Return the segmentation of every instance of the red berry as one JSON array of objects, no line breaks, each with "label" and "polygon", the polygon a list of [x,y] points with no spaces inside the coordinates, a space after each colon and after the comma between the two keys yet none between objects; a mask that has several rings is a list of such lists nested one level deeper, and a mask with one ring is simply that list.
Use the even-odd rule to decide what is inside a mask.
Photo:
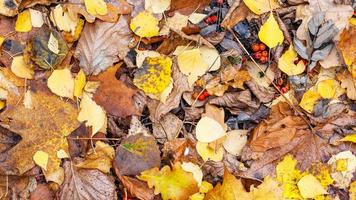
[{"label": "red berry", "polygon": [[260,59],[262,56],[260,52],[256,52],[255,54],[254,52],[254,56],[256,59]]},{"label": "red berry", "polygon": [[279,86],[283,84],[283,79],[282,78],[278,78],[276,84]]},{"label": "red berry", "polygon": [[265,49],[263,52],[262,50],[262,56],[267,57],[268,57],[268,53]]},{"label": "red berry", "polygon": [[259,50],[259,45],[256,43],[255,42],[252,46],[252,50],[255,52],[258,52]]},{"label": "red berry", "polygon": [[262,63],[266,63],[268,60],[269,59],[265,56],[261,56],[260,61]]},{"label": "red berry", "polygon": [[264,51],[266,48],[266,46],[262,43],[259,44],[259,49],[260,51]]},{"label": "red berry", "polygon": [[283,94],[287,92],[288,90],[288,88],[286,87],[284,87],[280,89]]},{"label": "red berry", "polygon": [[200,95],[198,98],[199,101],[204,101],[206,97],[204,95]]},{"label": "red berry", "polygon": [[209,24],[210,23],[215,23],[217,20],[217,16],[215,15],[211,15],[213,16],[209,16],[209,17],[205,19],[205,22]]},{"label": "red berry", "polygon": [[246,60],[246,57],[242,57],[242,63],[246,62],[247,58]]},{"label": "red berry", "polygon": [[209,95],[208,91],[205,90],[202,94],[204,97],[208,97]]},{"label": "red berry", "polygon": [[216,0],[216,3],[220,5],[222,5],[224,2],[224,0]]}]

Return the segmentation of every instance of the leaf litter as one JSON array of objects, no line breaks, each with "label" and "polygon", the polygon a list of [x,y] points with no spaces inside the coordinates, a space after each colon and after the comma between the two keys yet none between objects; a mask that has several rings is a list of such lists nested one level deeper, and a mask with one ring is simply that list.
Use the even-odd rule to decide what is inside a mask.
[{"label": "leaf litter", "polygon": [[285,1],[267,0],[139,0],[70,0],[62,2],[50,1],[5,0],[0,3],[0,141],[0,199],[125,199],[222,200],[345,199],[355,199],[356,171],[355,143],[356,119],[356,48],[355,38],[356,4],[352,1],[326,0],[289,0]]}]

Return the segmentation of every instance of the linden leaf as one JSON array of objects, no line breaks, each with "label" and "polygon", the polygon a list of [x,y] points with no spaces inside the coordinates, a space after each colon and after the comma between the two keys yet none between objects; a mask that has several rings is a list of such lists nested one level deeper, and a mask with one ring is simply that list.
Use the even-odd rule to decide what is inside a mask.
[{"label": "linden leaf", "polygon": [[134,76],[135,76],[133,82],[139,89],[143,90],[146,94],[155,99],[160,99],[161,95],[169,85],[171,81],[172,64],[172,60],[168,57],[158,57],[150,58],[152,57],[147,57],[144,62],[142,67],[137,70]]},{"label": "linden leaf", "polygon": [[28,67],[24,61],[24,60],[23,56],[17,56],[13,58],[11,66],[11,71],[18,77],[28,79],[33,79],[34,71],[33,69],[29,68]]},{"label": "linden leaf", "polygon": [[289,76],[297,75],[303,73],[306,67],[303,62],[304,61],[299,61],[296,66],[294,63],[298,56],[292,45],[290,45],[287,51],[279,58],[278,63],[278,68]]},{"label": "linden leaf", "polygon": [[309,174],[302,177],[297,184],[301,195],[304,198],[313,198],[319,195],[328,194],[326,190],[322,187],[321,183],[319,182],[317,178],[310,174]]},{"label": "linden leaf", "polygon": [[193,85],[194,83],[198,78],[200,76],[204,75],[207,71],[209,66],[208,65],[204,60],[200,50],[198,49],[192,49],[190,50],[186,50],[179,54],[177,58],[178,65],[180,70],[184,75],[188,76],[188,79],[189,85]]},{"label": "linden leaf", "polygon": [[198,153],[202,158],[205,161],[211,160],[217,162],[221,161],[223,158],[224,151],[222,146],[221,148],[221,146],[216,149],[211,148],[209,145],[209,143],[205,143],[198,141],[196,145],[196,149]]},{"label": "linden leaf", "polygon": [[48,79],[47,84],[49,89],[55,94],[62,97],[73,98],[74,88],[74,80],[70,71],[68,68],[64,68],[66,69],[54,70],[51,75]]},{"label": "linden leaf", "polygon": [[241,180],[237,179],[234,175],[230,174],[228,170],[225,170],[224,173],[223,180],[223,184],[219,183],[211,190],[206,194],[205,199],[206,200],[221,200],[219,199],[228,200],[252,200],[252,194],[247,192],[241,182]]},{"label": "linden leaf", "polygon": [[15,26],[15,31],[20,32],[27,32],[31,31],[32,27],[31,19],[31,15],[29,10],[26,10],[18,14]]},{"label": "linden leaf", "polygon": [[343,138],[340,140],[338,141],[345,141],[349,142],[356,143],[356,134],[350,134],[352,135],[348,135]]},{"label": "linden leaf", "polygon": [[202,117],[197,124],[196,129],[196,137],[198,140],[198,141],[207,143],[212,142],[226,135],[225,129],[220,125],[220,123],[213,119],[209,117]]},{"label": "linden leaf", "polygon": [[104,129],[106,129],[106,114],[104,110],[100,106],[95,103],[88,94],[84,93],[80,105],[80,111],[77,117],[78,121],[82,122],[86,121],[86,126],[91,126],[92,128],[92,136],[96,134],[98,132]]},{"label": "linden leaf", "polygon": [[40,166],[40,167],[46,171],[47,169],[48,159],[49,157],[47,153],[43,151],[40,150],[38,151],[33,155],[33,159],[36,164]]},{"label": "linden leaf", "polygon": [[84,72],[82,68],[78,73],[76,77],[75,76],[74,85],[74,91],[73,93],[74,97],[78,98],[82,97],[83,91],[86,84],[86,77]]},{"label": "linden leaf", "polygon": [[[43,171],[47,181],[53,181],[61,185],[64,175],[63,170],[60,166],[61,160],[57,156],[57,151],[62,149],[68,154],[68,145],[66,137],[68,135],[80,125],[76,119],[78,113],[75,105],[65,101],[61,100],[58,96],[54,95],[47,90],[45,85],[36,86],[30,83],[31,93],[32,109],[26,108],[24,104],[18,103],[18,97],[11,95],[7,101],[8,105],[6,109],[1,115],[1,127],[8,127],[8,131],[14,132],[20,139],[17,145],[5,151],[6,159],[0,164],[0,173],[20,175],[34,167],[33,155],[38,151],[45,151],[48,155],[48,159],[47,170]],[[6,133],[4,130],[2,133]]]},{"label": "linden leaf", "polygon": [[88,13],[94,16],[99,15],[106,15],[108,12],[107,6],[104,0],[84,0],[85,6]]},{"label": "linden leaf", "polygon": [[258,33],[258,36],[260,40],[270,48],[273,48],[280,44],[282,44],[284,40],[284,36],[283,33],[280,28],[272,13],[271,13],[269,17],[266,22],[262,25]]},{"label": "linden leaf", "polygon": [[317,91],[321,97],[331,99],[329,98],[333,98],[336,92],[335,84],[335,80],[331,79],[325,79],[327,80],[323,80],[317,83]]},{"label": "linden leaf", "polygon": [[296,169],[297,162],[293,157],[292,155],[288,155],[283,158],[283,159],[276,167],[276,177],[278,181],[282,184],[283,193],[283,197],[289,199],[300,199],[301,197],[297,186],[297,182],[301,177],[301,173],[300,171]]},{"label": "linden leaf", "polygon": [[84,161],[76,165],[76,167],[90,169],[97,169],[105,173],[109,173],[112,166],[112,161],[114,157],[115,153],[115,151],[113,147],[103,142],[99,141],[95,143],[95,147],[94,149],[90,149],[86,156]]},{"label": "linden leaf", "polygon": [[159,33],[158,21],[150,12],[146,11],[143,11],[141,12],[131,20],[130,27],[133,32],[137,35],[141,37],[150,37],[157,36]]},{"label": "linden leaf", "polygon": [[160,193],[163,200],[185,200],[189,198],[189,196],[199,191],[198,185],[192,174],[193,173],[185,172],[179,163],[174,164],[172,169],[166,165],[160,171],[158,168],[154,168],[141,172],[141,175],[137,177],[141,180],[146,181],[150,188],[155,187],[155,195]]},{"label": "linden leaf", "polygon": [[299,104],[303,109],[310,113],[312,112],[317,101],[320,97],[319,93],[314,91],[316,89],[313,87],[311,88],[303,94],[303,96]]},{"label": "linden leaf", "polygon": [[259,15],[274,9],[280,7],[277,0],[243,0],[246,6],[253,12],[258,15]]}]

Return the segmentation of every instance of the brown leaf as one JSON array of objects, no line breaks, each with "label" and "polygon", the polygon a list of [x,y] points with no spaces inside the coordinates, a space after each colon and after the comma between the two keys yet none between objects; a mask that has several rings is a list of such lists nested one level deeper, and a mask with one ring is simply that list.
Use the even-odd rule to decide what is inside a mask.
[{"label": "brown leaf", "polygon": [[61,186],[57,194],[58,199],[61,200],[75,199],[80,200],[88,199],[95,200],[100,200],[104,199],[111,200],[117,200],[116,187],[114,183],[114,178],[101,172],[98,170],[78,169],[71,164],[73,163],[67,161],[62,165],[65,170],[65,178],[64,182]]},{"label": "brown leaf", "polygon": [[250,11],[243,1],[235,1],[234,3],[225,17],[225,18],[222,23],[222,26],[226,28],[231,28],[241,21],[243,20],[249,15]]},{"label": "brown leaf", "polygon": [[275,93],[274,89],[269,87],[267,88],[264,87],[257,84],[256,82],[252,81],[249,81],[245,82],[248,87],[249,87],[251,91],[261,102],[266,103],[271,101],[274,97]]},{"label": "brown leaf", "polygon": [[167,141],[168,140],[169,141],[177,137],[180,131],[179,131],[183,125],[183,123],[176,115],[169,113],[165,115],[157,122],[153,122],[152,126],[153,130],[153,136],[156,138],[158,142],[163,143]]},{"label": "brown leaf", "polygon": [[341,81],[341,87],[346,89],[346,93],[348,98],[352,100],[356,100],[356,82],[355,78],[352,78],[352,76],[349,72],[345,71],[341,73],[336,74],[339,81]]},{"label": "brown leaf", "polygon": [[177,11],[182,14],[184,15],[188,15],[195,11],[199,11],[201,10],[210,3],[210,0],[173,0],[175,1],[171,1],[170,9],[169,12]]},{"label": "brown leaf", "polygon": [[111,23],[117,22],[120,16],[119,14],[127,14],[131,13],[132,9],[132,6],[127,3],[126,1],[122,0],[106,0],[105,2],[107,6],[108,11],[106,15],[100,15],[94,16],[88,13],[85,6],[84,1],[85,0],[69,0],[68,3],[64,4],[64,5],[67,9],[69,14],[73,19],[77,18],[78,13],[79,14],[83,15],[88,22],[92,23],[94,22],[96,17],[104,21],[109,22],[113,22]]},{"label": "brown leaf", "polygon": [[172,140],[165,143],[164,142],[164,146],[162,150],[163,154],[163,158],[173,159],[173,162],[189,162],[198,163],[199,161],[199,156],[197,153],[195,146],[196,146],[194,142],[188,139],[182,138],[177,138]]},{"label": "brown leaf", "polygon": [[53,190],[52,192],[47,185],[43,184],[39,184],[33,192],[31,192],[30,199],[31,200],[53,200],[54,198]]},{"label": "brown leaf", "polygon": [[259,106],[256,101],[252,100],[251,93],[247,90],[240,92],[234,92],[226,93],[221,97],[217,97],[210,100],[209,101],[210,104],[216,105],[224,107],[228,107],[228,108],[232,113],[233,114],[237,114],[243,111],[249,114],[251,114],[258,109]]},{"label": "brown leaf", "polygon": [[115,162],[115,166],[118,168],[122,175],[137,175],[141,172],[148,169],[155,167],[159,167],[161,162],[160,157],[160,152],[154,138],[150,136],[145,136],[142,134],[133,135],[129,136],[123,140],[120,145],[116,150]]},{"label": "brown leaf", "polygon": [[69,152],[72,159],[79,156],[84,157],[86,153],[88,145],[89,140],[80,138],[88,138],[92,135],[90,129],[92,128],[87,128],[87,126],[83,122],[79,127],[72,132],[67,138],[68,143],[69,147]]},{"label": "brown leaf", "polygon": [[6,109],[1,115],[1,125],[10,131],[21,136],[21,140],[17,145],[0,155],[3,159],[0,163],[0,174],[7,174],[20,175],[34,167],[33,156],[36,151],[41,150],[47,152],[49,157],[47,169],[44,173],[47,179],[60,182],[56,177],[50,176],[60,172],[60,160],[57,156],[57,151],[61,149],[68,153],[68,144],[65,137],[80,125],[77,120],[78,110],[74,104],[62,100],[57,96],[48,91],[44,91],[39,88],[32,87],[31,97],[33,109],[26,108],[23,104],[18,102],[18,96],[10,96],[7,102],[8,104]]},{"label": "brown leaf", "polygon": [[344,29],[342,33],[340,35],[340,41],[337,46],[338,46],[339,50],[340,50],[345,62],[348,66],[349,70],[351,73],[353,78],[355,78],[356,76],[355,63],[356,65],[356,48],[354,44],[355,44],[356,40],[356,26],[352,26],[348,29]]},{"label": "brown leaf", "polygon": [[77,48],[74,55],[80,62],[80,67],[82,67],[86,75],[96,75],[105,70],[119,60],[119,58],[123,59],[126,55],[129,50],[128,45],[131,39],[132,35],[127,22],[124,17],[120,17],[119,21],[115,23],[104,22],[97,20],[94,24],[86,23],[81,36],[79,40]]},{"label": "brown leaf", "polygon": [[99,87],[95,93],[93,98],[96,103],[104,108],[106,112],[117,117],[121,117],[124,118],[128,116],[135,115],[140,115],[133,101],[133,97],[137,91],[125,85],[125,83],[121,81],[116,79],[115,74],[117,70],[116,64],[115,66],[111,67],[104,72],[98,75],[97,77],[93,77],[91,80],[100,81]]}]

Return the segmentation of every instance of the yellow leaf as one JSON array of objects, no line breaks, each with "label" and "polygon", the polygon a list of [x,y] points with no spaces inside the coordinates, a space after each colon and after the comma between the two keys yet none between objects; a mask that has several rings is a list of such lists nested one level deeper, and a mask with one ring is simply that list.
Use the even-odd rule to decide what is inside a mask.
[{"label": "yellow leaf", "polygon": [[153,13],[157,14],[162,13],[169,8],[170,4],[171,4],[171,0],[145,0],[145,10],[151,11]]},{"label": "yellow leaf", "polygon": [[225,129],[220,125],[220,123],[213,119],[205,116],[206,117],[202,117],[197,124],[196,129],[196,137],[198,141],[206,143],[212,142],[226,135]]},{"label": "yellow leaf", "polygon": [[23,56],[17,56],[13,58],[11,66],[11,71],[18,77],[28,79],[33,79],[34,71],[33,69],[28,68],[28,67],[24,61]]},{"label": "yellow leaf", "polygon": [[301,107],[306,111],[310,113],[312,112],[317,101],[320,97],[319,93],[314,91],[316,89],[313,87],[306,92],[304,94],[300,103],[299,102],[300,107]]},{"label": "yellow leaf", "polygon": [[104,110],[98,105],[94,102],[88,94],[84,93],[80,105],[80,111],[78,115],[78,121],[82,122],[86,121],[86,126],[91,126],[92,128],[92,136],[94,135],[104,127],[106,126],[106,115]]},{"label": "yellow leaf", "polygon": [[330,166],[326,164],[320,163],[315,163],[317,164],[313,164],[312,166],[308,171],[313,175],[319,180],[321,185],[325,188],[333,183],[334,181],[331,176],[330,174],[331,170]]},{"label": "yellow leaf", "polygon": [[4,100],[0,100],[0,110],[4,108],[6,105],[6,101]]},{"label": "yellow leaf", "polygon": [[340,159],[336,161],[336,171],[340,172],[348,170],[347,169],[347,159]]},{"label": "yellow leaf", "polygon": [[57,157],[61,159],[64,158],[69,158],[69,156],[65,150],[61,149],[57,151]]},{"label": "yellow leaf", "polygon": [[93,169],[97,169],[105,173],[109,173],[111,168],[112,168],[112,163],[115,153],[115,151],[113,147],[103,142],[99,141],[95,143],[95,149],[90,149],[86,156],[84,161],[76,165],[77,167],[82,168]]},{"label": "yellow leaf", "polygon": [[198,184],[198,186],[200,186],[202,182],[203,177],[203,173],[200,167],[197,165],[191,162],[183,162],[181,166],[184,171],[192,173],[194,178]]},{"label": "yellow leaf", "polygon": [[84,88],[86,84],[86,77],[84,71],[81,69],[75,78],[74,83],[74,97],[79,98],[82,96]]},{"label": "yellow leaf", "polygon": [[106,15],[108,12],[107,6],[104,0],[84,0],[85,6],[88,13],[94,16],[101,15]]},{"label": "yellow leaf", "polygon": [[298,181],[301,177],[301,173],[300,171],[296,169],[297,161],[290,155],[286,155],[283,159],[276,167],[276,177],[278,181],[282,184],[283,193],[283,197],[287,199],[299,199],[301,198],[297,184]]},{"label": "yellow leaf", "polygon": [[273,15],[273,13],[270,13],[270,15],[266,22],[262,25],[259,31],[258,36],[260,40],[270,48],[273,48],[280,44],[282,44],[284,40],[284,36],[282,31],[280,29],[278,24]]},{"label": "yellow leaf", "polygon": [[353,181],[350,185],[349,193],[350,193],[351,200],[356,200],[356,181]]},{"label": "yellow leaf", "polygon": [[197,141],[196,148],[198,153],[202,158],[205,162],[206,161],[210,160],[218,162],[222,160],[223,159],[223,155],[224,151],[223,152],[223,147],[219,147],[216,149],[211,148],[209,145],[209,143],[205,143]]},{"label": "yellow leaf", "polygon": [[193,177],[192,173],[186,172],[181,168],[180,162],[173,165],[172,171],[169,166],[164,166],[160,171],[158,168],[154,168],[141,172],[141,175],[138,176],[139,179],[147,182],[147,183],[150,188],[154,187],[155,195],[160,193],[163,200],[185,200],[189,198],[189,196],[195,193],[199,190],[197,183]]},{"label": "yellow leaf", "polygon": [[215,187],[206,194],[205,200],[252,200],[252,194],[247,192],[246,191],[240,180],[235,177],[234,175],[230,174],[228,170],[225,170],[222,184],[218,183]]},{"label": "yellow leaf", "polygon": [[213,185],[210,183],[206,181],[202,181],[202,182],[199,188],[199,192],[202,193],[206,193],[210,191],[212,188],[213,190]]},{"label": "yellow leaf", "polygon": [[210,48],[206,46],[203,46],[199,48],[200,51],[204,61],[207,63],[210,72],[211,71],[215,71],[219,69],[221,64],[221,61],[219,52],[214,48]]},{"label": "yellow leaf", "polygon": [[143,90],[146,94],[155,99],[160,99],[161,95],[165,92],[169,94],[172,88],[168,91],[164,91],[170,86],[171,80],[172,62],[171,58],[167,57],[159,56],[161,57],[153,57],[155,58],[147,57],[144,62],[143,66],[136,71],[133,82],[139,89]]},{"label": "yellow leaf", "polygon": [[48,44],[47,46],[50,51],[56,54],[58,54],[60,50],[59,49],[59,45],[58,40],[54,37],[52,33],[50,33],[50,38],[49,36]]},{"label": "yellow leaf", "polygon": [[350,134],[352,135],[348,135],[341,139],[340,141],[345,141],[349,142],[356,143],[356,134]]},{"label": "yellow leaf", "polygon": [[51,12],[50,14],[50,18],[54,25],[60,30],[64,31],[69,32],[73,35],[75,34],[76,28],[79,21],[80,20],[73,20],[69,15],[67,11],[63,10],[63,8],[61,5],[57,5]]},{"label": "yellow leaf", "polygon": [[327,79],[327,80],[320,81],[317,85],[317,91],[320,95],[320,96],[324,98],[328,98],[329,99],[334,97],[336,90],[335,85],[335,80],[331,79]]},{"label": "yellow leaf", "polygon": [[263,182],[256,188],[255,189],[252,185],[250,190],[251,192],[253,197],[251,198],[254,200],[283,200],[282,190],[279,185],[278,181],[269,176],[265,177]]},{"label": "yellow leaf", "polygon": [[150,37],[157,36],[159,33],[158,21],[150,12],[146,11],[143,11],[141,12],[131,20],[130,27],[133,32],[137,35],[141,37]]},{"label": "yellow leaf", "polygon": [[15,31],[20,32],[27,32],[31,31],[32,28],[31,17],[29,10],[26,10],[18,14],[15,26]]},{"label": "yellow leaf", "polygon": [[68,68],[66,68],[64,69],[54,70],[51,75],[48,79],[47,84],[49,89],[55,94],[62,97],[73,98],[74,86],[74,80],[70,71]]},{"label": "yellow leaf", "polygon": [[188,79],[189,85],[193,85],[196,80],[207,72],[209,66],[208,65],[204,60],[201,53],[199,49],[189,49],[191,50],[186,50],[182,52],[182,53],[178,55],[177,60],[180,71],[187,76],[188,76]]},{"label": "yellow leaf", "polygon": [[319,195],[328,194],[326,190],[324,189],[320,183],[317,178],[310,174],[307,175],[302,177],[297,184],[302,197],[305,198],[313,198]]},{"label": "yellow leaf", "polygon": [[1,36],[0,37],[0,46],[1,48],[3,41],[4,43],[5,38]]},{"label": "yellow leaf", "polygon": [[34,27],[38,27],[37,28],[41,27],[44,23],[43,16],[41,12],[33,9],[29,9],[31,21],[31,25]]},{"label": "yellow leaf", "polygon": [[258,15],[259,15],[274,9],[280,7],[277,0],[243,0],[246,6],[253,12]]},{"label": "yellow leaf", "polygon": [[203,200],[205,195],[201,193],[196,193],[192,195],[189,197],[189,200]]},{"label": "yellow leaf", "polygon": [[43,151],[40,150],[34,153],[36,154],[33,155],[33,159],[36,164],[42,168],[42,169],[47,170],[47,166],[49,157],[47,153]]},{"label": "yellow leaf", "polygon": [[289,76],[297,75],[303,73],[306,67],[303,62],[304,61],[299,61],[297,65],[294,64],[294,62],[297,58],[297,54],[293,48],[293,47],[294,46],[290,45],[287,51],[280,57],[278,61],[278,65],[279,69],[285,73]]}]

